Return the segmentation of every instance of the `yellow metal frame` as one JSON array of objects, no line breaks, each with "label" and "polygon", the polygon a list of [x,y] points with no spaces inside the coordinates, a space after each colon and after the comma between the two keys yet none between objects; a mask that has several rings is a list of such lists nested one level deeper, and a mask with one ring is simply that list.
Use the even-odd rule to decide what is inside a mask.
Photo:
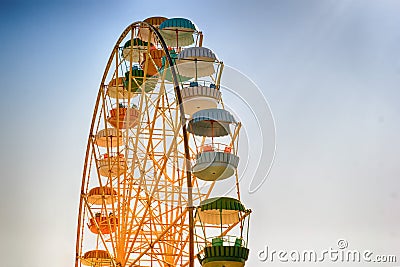
[{"label": "yellow metal frame", "polygon": [[[159,83],[153,91],[146,93],[144,89],[148,64],[155,64],[150,55],[150,42],[152,35],[148,37],[147,53],[141,93],[130,92],[132,85],[132,71],[129,74],[127,99],[119,99],[117,94],[115,99],[111,99],[107,94],[106,80],[120,77],[119,71],[126,62],[120,58],[120,45],[129,37],[133,48],[133,39],[137,37],[139,27],[149,27],[153,34],[157,31],[150,25],[140,22],[135,22],[126,28],[118,40],[107,63],[96,100],[84,162],[78,218],[75,267],[82,266],[81,258],[87,250],[104,249],[112,256],[111,266],[192,266],[195,255],[194,246],[194,229],[196,225],[193,214],[194,204],[208,198],[213,190],[215,182],[210,183],[208,187],[204,187],[190,172],[190,161],[198,149],[193,141],[189,144],[190,135],[185,133],[186,122],[183,115],[182,98],[175,92],[180,89],[176,82],[172,84],[165,80],[163,76],[159,77]],[[132,104],[136,101],[140,114],[137,125],[132,128],[120,129],[123,133],[123,143],[117,137],[117,147],[99,148],[95,142],[95,135],[99,130],[112,127],[107,123],[107,116],[113,104],[125,103],[127,101],[128,113]],[[124,170],[118,168],[117,176],[102,177],[97,170],[97,162],[103,153],[114,153],[123,154],[129,168]],[[102,235],[99,225],[95,222],[99,234],[95,236],[86,226],[87,221],[94,217],[96,213],[117,215],[119,222],[114,233]],[[112,195],[114,201],[108,206],[104,199],[102,205],[94,205],[87,202],[88,191],[95,186],[103,186],[112,187],[116,193]],[[128,69],[132,70],[133,61],[131,52]],[[117,112],[117,126],[122,118]],[[234,134],[233,140],[237,139],[238,129]],[[219,86],[220,72],[216,80]],[[200,47],[203,38],[200,32]],[[161,47],[162,43],[154,45]],[[111,169],[111,159],[108,163]],[[200,235],[197,240],[203,240]]]}]

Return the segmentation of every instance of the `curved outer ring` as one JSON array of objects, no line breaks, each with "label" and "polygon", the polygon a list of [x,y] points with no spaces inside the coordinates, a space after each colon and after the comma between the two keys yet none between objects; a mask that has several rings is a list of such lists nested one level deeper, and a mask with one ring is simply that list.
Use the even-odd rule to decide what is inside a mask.
[{"label": "curved outer ring", "polygon": [[135,26],[139,24],[143,24],[149,27],[157,36],[165,53],[170,66],[174,82],[174,89],[180,111],[183,137],[184,144],[185,164],[187,175],[188,199],[189,225],[189,267],[194,267],[194,233],[193,228],[194,224],[193,211],[194,210],[192,198],[192,190],[191,171],[190,156],[187,132],[186,122],[182,98],[176,72],[174,66],[174,62],[170,56],[168,48],[163,38],[158,30],[152,25],[143,21],[137,21],[127,27],[120,36],[115,45],[107,63],[102,79],[98,93],[94,110],[87,144],[84,167],[81,188],[81,194],[78,215],[77,235],[76,246],[76,252],[75,267],[78,267],[79,256],[78,254],[80,242],[80,232],[82,221],[81,214],[84,194],[86,173],[92,134],[95,122],[94,117],[98,110],[98,105],[102,95],[102,89],[105,84],[106,76],[111,66],[114,55],[118,50],[118,46],[128,33]]}]

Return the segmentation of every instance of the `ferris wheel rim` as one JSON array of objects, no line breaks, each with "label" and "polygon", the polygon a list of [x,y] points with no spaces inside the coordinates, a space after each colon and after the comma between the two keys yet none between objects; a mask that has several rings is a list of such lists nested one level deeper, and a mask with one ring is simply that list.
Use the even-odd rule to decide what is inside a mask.
[{"label": "ferris wheel rim", "polygon": [[[175,95],[179,106],[181,117],[181,128],[184,140],[184,148],[186,161],[187,179],[187,186],[189,190],[189,195],[191,195],[191,189],[192,185],[191,178],[191,171],[190,154],[187,136],[186,122],[182,97],[175,67],[175,63],[172,59],[169,53],[169,50],[160,32],[151,24],[145,21],[136,21],[127,26],[118,39],[113,48],[106,65],[99,88],[93,113],[91,125],[89,132],[84,163],[84,168],[82,176],[81,195],[79,204],[77,229],[76,250],[78,253],[80,242],[80,235],[82,224],[82,216],[83,200],[82,195],[85,187],[87,167],[89,159],[90,146],[91,146],[95,122],[95,115],[98,111],[100,100],[104,93],[102,89],[105,85],[108,71],[109,72],[114,56],[118,53],[119,45],[127,35],[135,26],[143,24],[149,27],[157,36],[160,42],[170,66],[170,70],[173,78]],[[193,215],[194,209],[191,196],[188,201],[189,223],[189,234],[190,238],[189,257],[189,267],[194,267],[194,247],[193,226],[194,222]],[[75,266],[78,267],[78,260],[79,256],[77,252]]]}]

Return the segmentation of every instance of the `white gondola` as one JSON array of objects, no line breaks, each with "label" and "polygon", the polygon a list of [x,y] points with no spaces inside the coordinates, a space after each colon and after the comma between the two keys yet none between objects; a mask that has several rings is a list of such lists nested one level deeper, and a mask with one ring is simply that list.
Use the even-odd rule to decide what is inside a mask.
[{"label": "white gondola", "polygon": [[184,87],[181,91],[184,109],[185,113],[191,116],[196,112],[200,110],[211,109],[216,109],[221,98],[221,92],[216,88],[214,84],[212,84],[209,86],[201,86],[196,82],[192,82],[189,87]]},{"label": "white gondola", "polygon": [[178,54],[178,58],[176,62],[180,74],[184,76],[195,78],[209,76],[215,73],[214,64],[217,60],[216,56],[210,49],[203,47],[191,47],[183,50]]}]

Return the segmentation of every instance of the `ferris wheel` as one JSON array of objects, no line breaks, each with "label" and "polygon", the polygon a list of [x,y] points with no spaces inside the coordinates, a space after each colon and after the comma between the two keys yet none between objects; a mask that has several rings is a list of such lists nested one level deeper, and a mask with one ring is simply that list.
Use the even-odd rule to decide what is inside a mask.
[{"label": "ferris wheel", "polygon": [[[241,124],[223,105],[220,83],[224,65],[210,49],[202,46],[203,35],[190,20],[182,18],[151,17],[141,22],[136,22],[128,26],[117,41],[108,60],[98,93],[91,124],[83,171],[77,230],[75,266],[166,266],[243,267],[249,255],[248,238],[250,211],[241,203],[237,168],[239,162],[238,143]],[[220,180],[230,181],[237,188],[232,196],[218,196],[213,193]]]}]

